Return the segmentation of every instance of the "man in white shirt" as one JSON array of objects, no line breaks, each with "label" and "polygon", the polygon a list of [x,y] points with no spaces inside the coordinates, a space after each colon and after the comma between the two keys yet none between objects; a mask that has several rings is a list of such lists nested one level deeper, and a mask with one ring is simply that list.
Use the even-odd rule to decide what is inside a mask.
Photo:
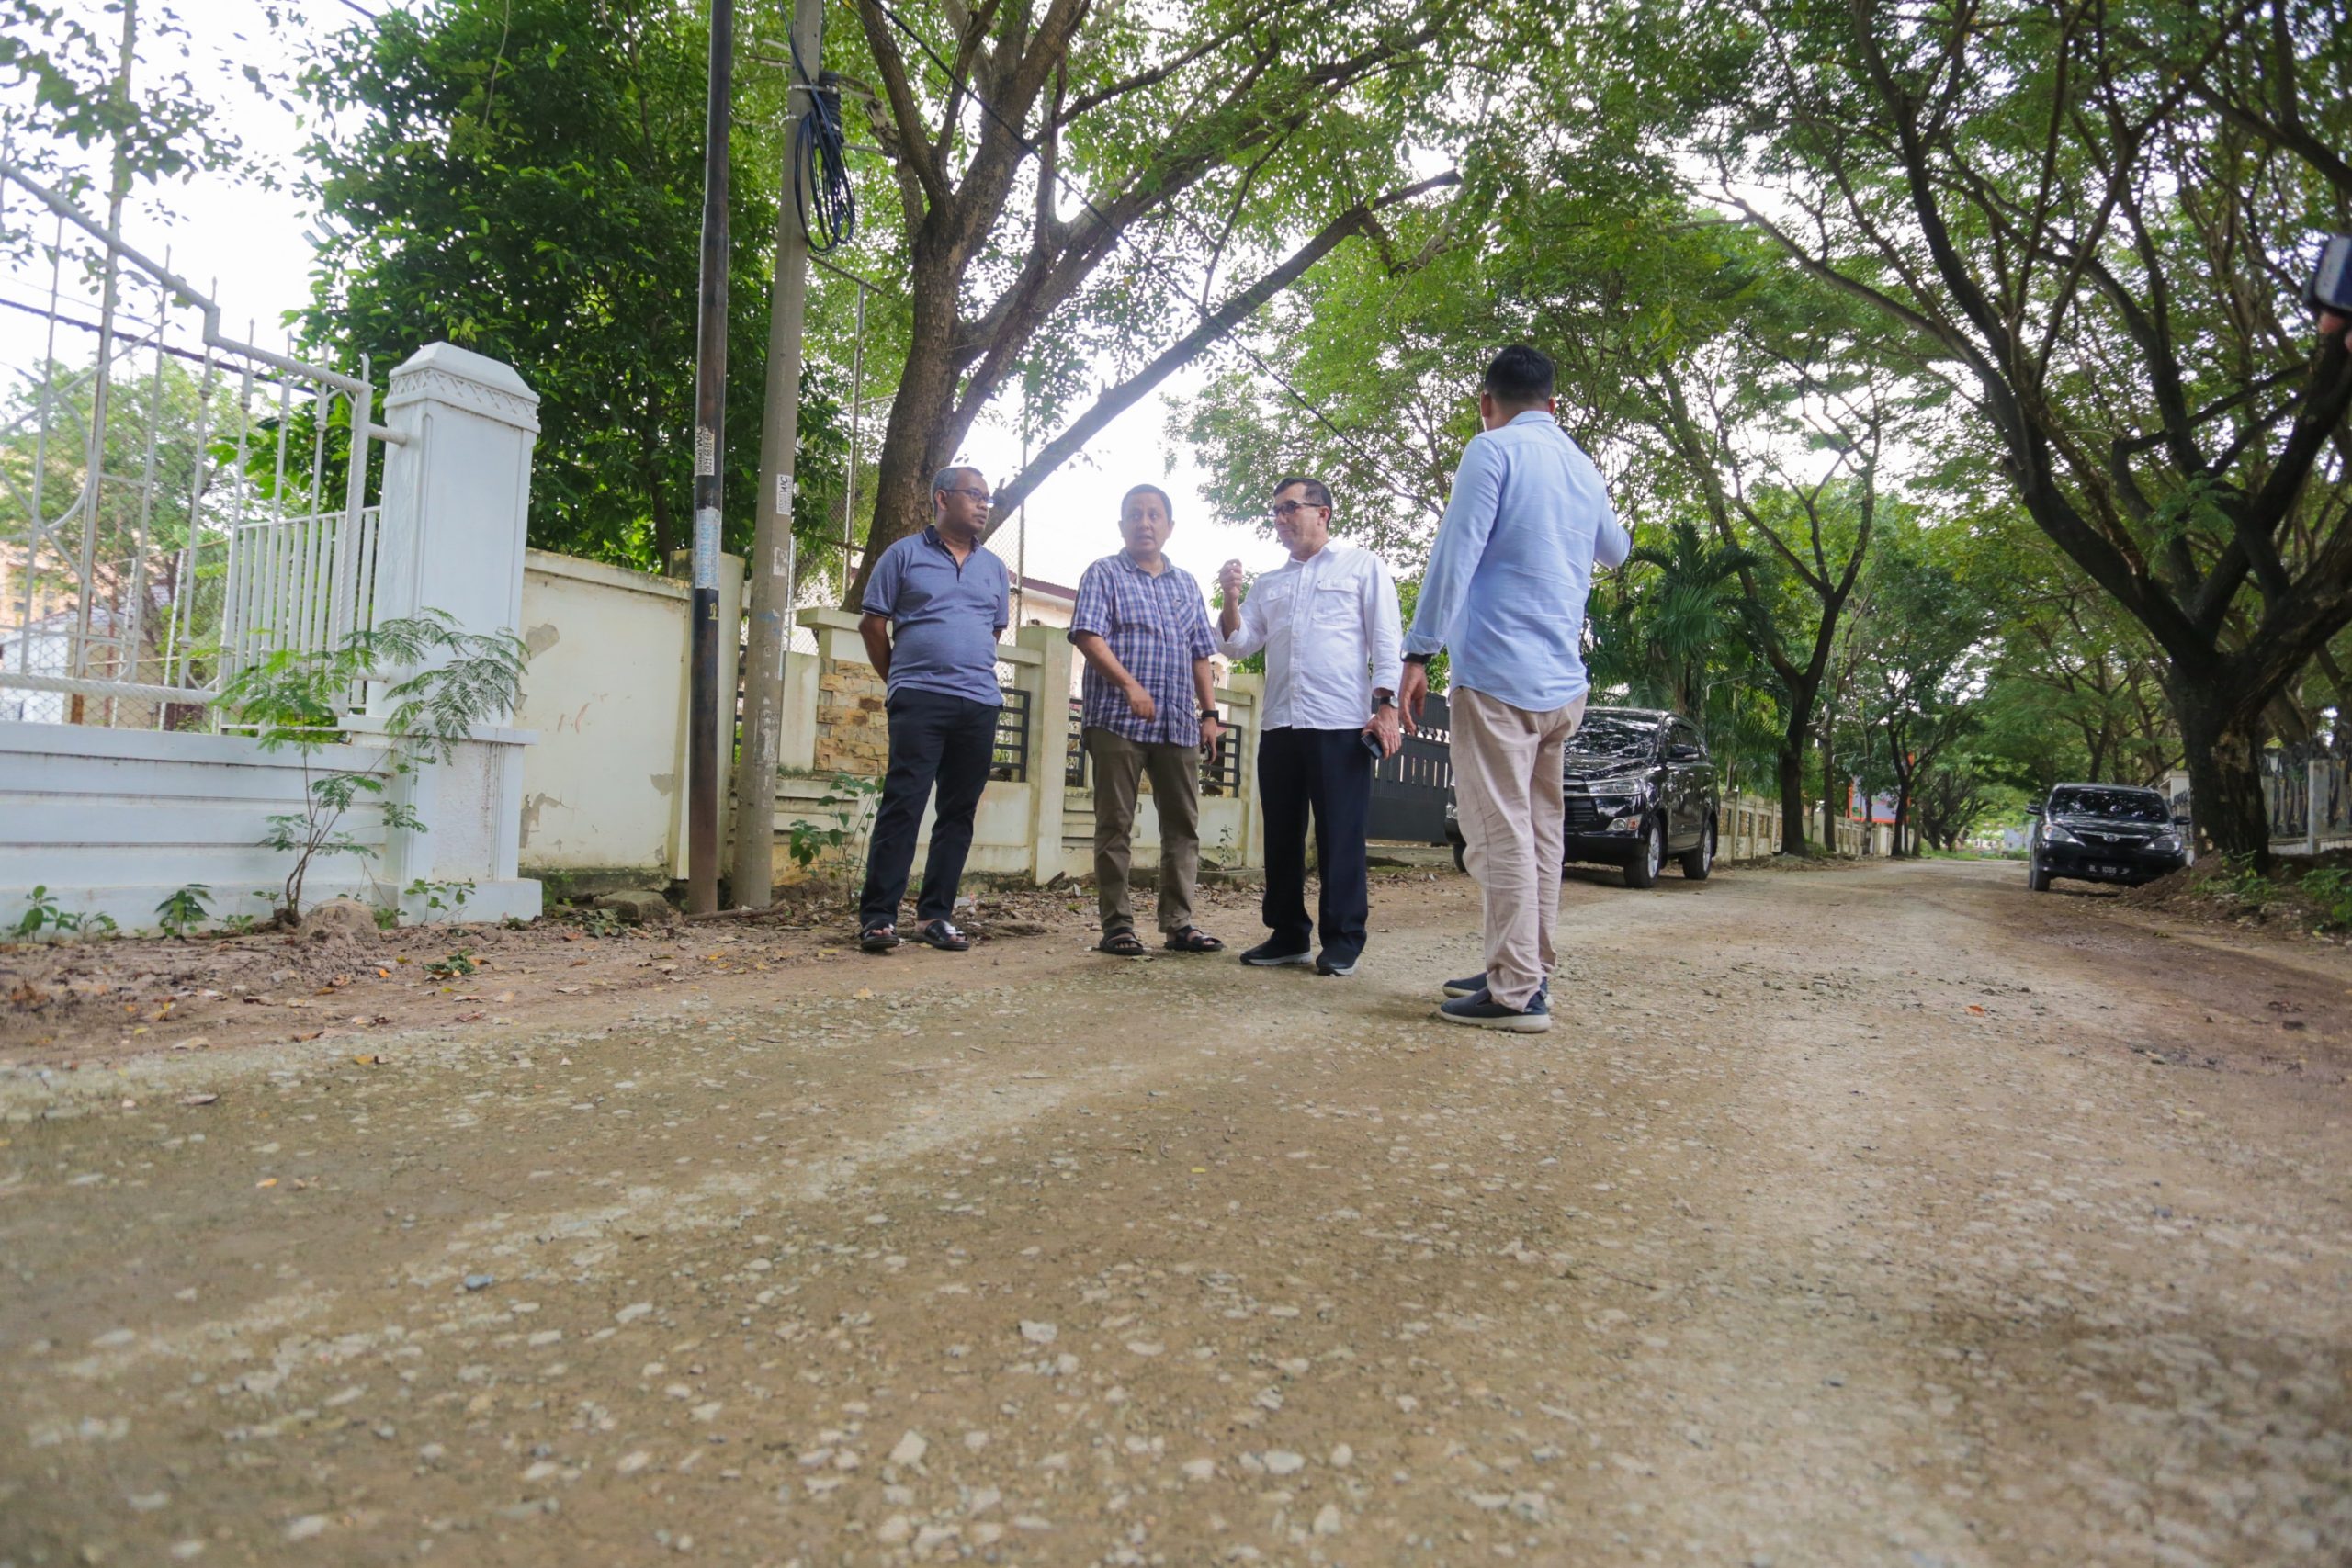
[{"label": "man in white shirt", "polygon": [[1395,756],[1402,742],[1395,697],[1402,674],[1399,604],[1388,570],[1374,553],[1330,544],[1331,496],[1320,480],[1295,477],[1277,485],[1272,509],[1273,525],[1291,559],[1259,579],[1242,602],[1242,565],[1228,560],[1219,573],[1224,603],[1218,626],[1220,650],[1235,660],[1265,649],[1267,672],[1258,762],[1268,858],[1261,916],[1271,936],[1239,956],[1244,964],[1265,966],[1308,964],[1314,930],[1305,906],[1305,841],[1311,811],[1321,881],[1317,912],[1323,948],[1311,961],[1321,975],[1352,976],[1365,944],[1369,908],[1365,843],[1375,757]]}]

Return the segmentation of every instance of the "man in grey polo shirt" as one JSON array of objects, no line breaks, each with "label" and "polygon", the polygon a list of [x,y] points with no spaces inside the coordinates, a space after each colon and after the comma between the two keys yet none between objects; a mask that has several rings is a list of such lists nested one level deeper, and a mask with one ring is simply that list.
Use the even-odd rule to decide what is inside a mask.
[{"label": "man in grey polo shirt", "polygon": [[972,836],[974,815],[990,772],[1001,697],[996,674],[998,638],[1009,622],[1009,577],[1001,560],[978,544],[991,505],[989,492],[977,469],[958,466],[939,471],[933,483],[935,525],[890,546],[876,561],[863,599],[860,631],[872,664],[886,679],[890,761],[873,832],[860,911],[860,944],[866,953],[886,953],[900,942],[896,927],[924,807],[936,784],[936,808],[917,911],[916,938],[944,951],[965,952],[971,944],[951,919]]}]

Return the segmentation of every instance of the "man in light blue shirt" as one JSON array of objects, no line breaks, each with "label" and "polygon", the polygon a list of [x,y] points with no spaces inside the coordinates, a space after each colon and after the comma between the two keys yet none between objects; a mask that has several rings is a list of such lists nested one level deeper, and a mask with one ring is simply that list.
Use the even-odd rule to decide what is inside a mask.
[{"label": "man in light blue shirt", "polygon": [[1451,656],[1449,699],[1457,805],[1470,872],[1483,889],[1485,972],[1450,985],[1439,1016],[1464,1024],[1523,1032],[1550,1029],[1547,995],[1563,852],[1563,749],[1582,717],[1589,685],[1579,649],[1593,566],[1620,566],[1630,551],[1630,537],[1615,518],[1597,468],[1555,423],[1553,363],[1536,349],[1519,344],[1500,351],[1487,367],[1479,401],[1485,429],[1466,446],[1429,561],[1405,651],[1400,699],[1408,727],[1419,723],[1427,693],[1426,661],[1442,649]]}]

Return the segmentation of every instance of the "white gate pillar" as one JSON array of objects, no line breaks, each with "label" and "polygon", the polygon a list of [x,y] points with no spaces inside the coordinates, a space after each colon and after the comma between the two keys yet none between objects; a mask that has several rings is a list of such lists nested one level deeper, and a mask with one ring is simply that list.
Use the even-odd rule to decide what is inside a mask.
[{"label": "white gate pillar", "polygon": [[[532,449],[538,429],[537,397],[511,366],[444,342],[424,346],[390,373],[384,416],[395,437],[387,449],[373,617],[378,623],[430,609],[446,612],[469,633],[519,632]],[[394,832],[386,847],[385,872],[396,889],[414,881],[474,883],[460,919],[535,919],[542,908],[540,885],[516,875],[521,815],[521,749],[536,737],[494,722],[478,726],[447,763],[425,765],[411,784],[408,801],[427,827],[424,833]],[[421,919],[428,913],[424,897],[401,895],[403,915]]]}]

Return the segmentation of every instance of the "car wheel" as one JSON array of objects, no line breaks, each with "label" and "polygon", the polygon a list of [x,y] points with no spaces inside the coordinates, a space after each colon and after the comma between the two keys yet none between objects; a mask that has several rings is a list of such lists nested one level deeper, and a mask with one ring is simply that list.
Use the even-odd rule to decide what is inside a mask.
[{"label": "car wheel", "polygon": [[1623,874],[1625,886],[1634,889],[1646,889],[1655,885],[1665,857],[1663,824],[1654,817],[1645,825],[1643,840],[1634,859],[1626,864]]},{"label": "car wheel", "polygon": [[2049,889],[2052,880],[2043,868],[2038,856],[2030,854],[2028,864],[2028,888],[2033,892],[2043,892]]},{"label": "car wheel", "polygon": [[1702,881],[1709,877],[1716,849],[1716,824],[1712,815],[1707,822],[1699,844],[1678,858],[1683,876],[1688,880]]}]

